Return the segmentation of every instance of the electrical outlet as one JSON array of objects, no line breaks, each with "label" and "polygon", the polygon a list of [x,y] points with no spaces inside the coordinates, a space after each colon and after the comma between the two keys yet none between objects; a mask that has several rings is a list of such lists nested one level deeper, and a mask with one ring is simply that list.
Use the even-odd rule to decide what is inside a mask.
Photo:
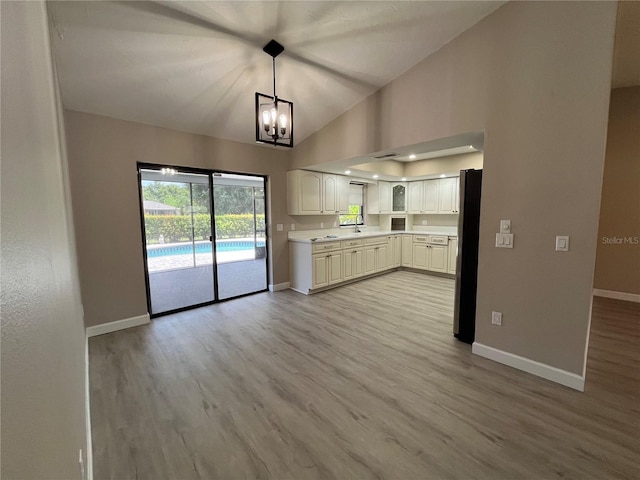
[{"label": "electrical outlet", "polygon": [[295,224],[291,224],[291,229],[289,230],[294,231],[295,229]]},{"label": "electrical outlet", "polygon": [[334,221],[333,226],[335,229],[337,226],[337,222]]},{"label": "electrical outlet", "polygon": [[324,227],[324,222],[320,222],[320,228],[323,229]]},{"label": "electrical outlet", "polygon": [[424,226],[428,225],[428,221],[426,220],[422,220],[422,225]]},{"label": "electrical outlet", "polygon": [[491,323],[495,325],[501,326],[502,324],[502,313],[500,312],[493,311],[492,314],[492,318]]},{"label": "electrical outlet", "polygon": [[276,227],[277,227],[277,231],[283,231],[283,224],[277,224]]}]

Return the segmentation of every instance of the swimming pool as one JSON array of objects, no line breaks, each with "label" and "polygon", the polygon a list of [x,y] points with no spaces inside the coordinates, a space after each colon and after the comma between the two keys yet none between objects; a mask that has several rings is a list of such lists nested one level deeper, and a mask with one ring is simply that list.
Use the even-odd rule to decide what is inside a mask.
[{"label": "swimming pool", "polygon": [[[185,242],[184,244],[147,245],[147,256],[151,258],[178,255],[191,255],[194,253],[193,248],[194,244]],[[265,247],[265,239],[258,239],[255,244],[253,239],[248,240],[240,239],[234,239],[230,240],[216,240],[216,249],[218,253],[223,252],[234,252],[246,250],[252,250],[257,247]],[[212,252],[212,242],[206,241],[195,242],[195,254],[206,254]]]}]

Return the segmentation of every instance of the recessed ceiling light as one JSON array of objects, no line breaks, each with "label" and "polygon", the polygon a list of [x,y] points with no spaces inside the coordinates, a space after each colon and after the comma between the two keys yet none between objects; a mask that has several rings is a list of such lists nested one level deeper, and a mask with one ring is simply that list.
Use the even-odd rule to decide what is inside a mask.
[{"label": "recessed ceiling light", "polygon": [[374,180],[375,179],[379,178],[379,175],[375,174],[373,176]]},{"label": "recessed ceiling light", "polygon": [[402,177],[401,180],[401,181],[405,181],[408,179],[406,177]]},{"label": "recessed ceiling light", "polygon": [[444,178],[447,176],[445,174],[441,174],[440,177],[440,178]]},{"label": "recessed ceiling light", "polygon": [[345,172],[343,172],[347,175],[351,174],[351,171],[349,170],[345,170]]},{"label": "recessed ceiling light", "polygon": [[409,158],[413,160],[414,159],[416,158],[416,155],[414,154],[410,154]]}]

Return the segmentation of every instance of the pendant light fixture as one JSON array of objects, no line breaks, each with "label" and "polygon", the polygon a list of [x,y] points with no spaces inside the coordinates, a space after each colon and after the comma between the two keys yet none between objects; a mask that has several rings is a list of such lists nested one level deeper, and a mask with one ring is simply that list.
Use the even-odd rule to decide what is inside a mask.
[{"label": "pendant light fixture", "polygon": [[263,47],[263,51],[272,57],[273,73],[273,96],[255,92],[256,116],[256,142],[271,144],[276,146],[293,147],[293,103],[277,97],[276,90],[275,60],[278,55],[284,51],[284,47],[275,40],[272,40]]}]

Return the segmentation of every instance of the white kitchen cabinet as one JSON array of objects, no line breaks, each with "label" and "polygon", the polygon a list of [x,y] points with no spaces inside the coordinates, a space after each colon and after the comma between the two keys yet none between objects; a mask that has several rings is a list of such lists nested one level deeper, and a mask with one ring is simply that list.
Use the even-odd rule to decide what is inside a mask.
[{"label": "white kitchen cabinet", "polygon": [[322,173],[323,187],[322,196],[323,200],[322,205],[323,205],[322,212],[324,214],[331,213],[335,214],[339,212],[338,209],[337,198],[338,196],[337,179],[336,175]]},{"label": "white kitchen cabinet", "polygon": [[343,253],[340,251],[334,252],[317,254],[313,256],[313,281],[312,288],[320,288],[343,281],[342,278],[342,261]]},{"label": "white kitchen cabinet", "polygon": [[349,177],[303,170],[295,170],[287,172],[287,209],[289,215],[332,215],[348,213],[348,203]]},{"label": "white kitchen cabinet", "polygon": [[391,268],[388,241],[388,237],[381,237],[365,238],[364,259],[364,275],[380,272]]},{"label": "white kitchen cabinet", "polygon": [[364,252],[363,248],[347,249],[343,253],[343,280],[345,281],[354,279],[364,275]]},{"label": "white kitchen cabinet", "polygon": [[393,256],[392,254],[393,261],[391,267],[400,267],[402,264],[402,237],[399,235],[393,235]]},{"label": "white kitchen cabinet", "polygon": [[322,197],[323,185],[323,174],[316,172],[300,170],[287,171],[287,194],[288,214],[293,215],[321,215],[323,208],[323,201]]},{"label": "white kitchen cabinet", "polygon": [[457,266],[458,242],[458,238],[450,238],[448,246],[448,273],[455,274]]},{"label": "white kitchen cabinet", "polygon": [[425,271],[428,267],[429,260],[428,259],[428,253],[429,251],[427,243],[413,243],[412,248],[413,268],[425,269]]},{"label": "white kitchen cabinet", "polygon": [[446,273],[448,269],[449,262],[448,257],[448,245],[429,245],[428,264],[428,270],[437,272]]},{"label": "white kitchen cabinet", "polygon": [[337,175],[337,207],[339,214],[345,215],[349,213],[349,190],[350,178],[342,175]]},{"label": "white kitchen cabinet", "polygon": [[438,213],[445,214],[451,214],[456,213],[456,209],[457,201],[456,202],[458,177],[452,177],[446,178],[439,179],[439,192]]},{"label": "white kitchen cabinet", "polygon": [[329,273],[328,271],[329,265],[326,254],[313,255],[312,271],[313,273],[313,279],[312,288],[318,288],[325,287],[329,285]]},{"label": "white kitchen cabinet", "polygon": [[401,235],[402,239],[401,240],[402,244],[401,245],[401,265],[404,267],[412,267],[413,265],[412,244],[413,246],[413,235],[404,234],[406,235]]},{"label": "white kitchen cabinet", "polygon": [[367,213],[372,214],[384,214],[391,213],[391,205],[392,201],[391,194],[391,184],[388,182],[380,181],[376,184],[371,184],[367,186]]},{"label": "white kitchen cabinet", "polygon": [[424,181],[416,181],[414,182],[409,182],[407,188],[407,213],[412,214],[422,214],[424,209],[423,204],[423,197]]},{"label": "white kitchen cabinet", "polygon": [[422,213],[427,214],[435,214],[439,213],[440,180],[435,179],[433,180],[425,180],[423,183],[423,196]]},{"label": "white kitchen cabinet", "polygon": [[391,211],[394,213],[406,213],[407,209],[407,185],[404,181],[403,183],[391,183]]}]

